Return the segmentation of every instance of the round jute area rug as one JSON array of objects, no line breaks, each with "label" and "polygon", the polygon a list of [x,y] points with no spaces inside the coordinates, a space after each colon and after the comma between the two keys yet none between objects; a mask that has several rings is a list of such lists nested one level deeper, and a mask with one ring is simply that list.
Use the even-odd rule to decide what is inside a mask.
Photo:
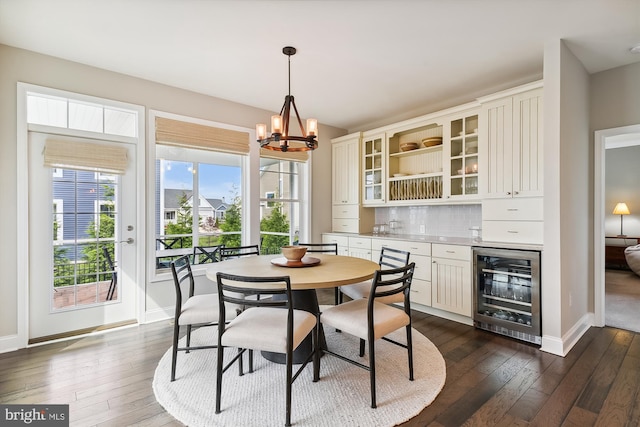
[{"label": "round jute area rug", "polygon": [[[292,424],[299,427],[308,426],[394,426],[414,417],[433,401],[444,385],[446,374],[445,361],[433,343],[414,329],[412,334],[414,355],[414,381],[408,381],[407,350],[382,340],[376,342],[377,409],[370,408],[370,391],[369,372],[332,356],[325,355],[321,360],[320,382],[312,383],[312,366],[310,362],[294,383],[292,389]],[[258,351],[254,355],[254,373],[239,376],[237,366],[233,366],[223,375],[221,413],[215,415],[216,349],[193,351],[189,353],[179,352],[175,382],[170,382],[171,348],[161,359],[154,375],[153,388],[157,400],[174,418],[191,427],[232,426],[283,426],[285,421],[285,366],[265,360]],[[358,339],[345,333],[337,333],[330,328],[325,328],[326,342],[331,349],[349,357],[358,359]],[[215,343],[217,328],[208,326],[192,333],[192,343]],[[404,329],[389,335],[400,342],[405,342]],[[229,360],[235,349],[225,349],[225,360]],[[366,354],[362,362],[368,364]]]}]

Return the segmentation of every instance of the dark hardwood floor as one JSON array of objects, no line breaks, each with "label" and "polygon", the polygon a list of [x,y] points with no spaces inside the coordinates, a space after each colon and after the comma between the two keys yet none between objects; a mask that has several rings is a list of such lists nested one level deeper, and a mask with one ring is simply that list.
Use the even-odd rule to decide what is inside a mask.
[{"label": "dark hardwood floor", "polygon": [[[412,324],[439,348],[447,363],[447,379],[443,390],[430,407],[402,426],[596,426],[636,426],[640,424],[640,335],[615,328],[591,328],[565,358],[538,351],[537,347],[415,311]],[[99,335],[49,344],[0,355],[0,403],[66,403],[70,405],[71,426],[181,426],[155,400],[151,385],[157,362],[170,345],[172,325],[166,321],[128,328]],[[322,295],[321,301],[333,301],[332,291]]]}]

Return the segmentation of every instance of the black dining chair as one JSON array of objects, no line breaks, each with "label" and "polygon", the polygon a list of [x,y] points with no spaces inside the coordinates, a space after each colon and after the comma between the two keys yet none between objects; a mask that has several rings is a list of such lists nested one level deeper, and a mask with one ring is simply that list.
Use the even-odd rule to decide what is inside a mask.
[{"label": "black dining chair", "polygon": [[[320,325],[328,325],[360,339],[359,357],[363,357],[365,350],[365,342],[368,342],[369,358],[369,364],[367,365],[327,349],[318,348],[318,352],[329,354],[369,371],[370,375],[371,399],[371,408],[376,408],[376,379],[375,340],[382,339],[407,349],[408,359],[409,380],[414,381],[411,324],[410,299],[410,288],[415,266],[414,262],[399,268],[376,270],[370,289],[369,298],[362,298],[326,308],[319,316],[319,327],[315,330],[320,330]],[[406,331],[406,344],[396,341],[387,337],[387,335],[403,327]],[[391,305],[377,300],[400,294],[403,298],[403,307]],[[330,342],[326,344],[330,347]]]},{"label": "black dining chair", "polygon": [[111,273],[111,278],[109,287],[107,292],[106,299],[108,301],[112,300],[114,296],[115,291],[117,287],[118,278],[116,269],[115,264],[112,260],[111,255],[107,247],[108,246],[103,246],[103,255],[107,263],[108,268]]},{"label": "black dining chair", "polygon": [[192,260],[192,264],[199,264],[219,262],[221,260],[220,255],[220,249],[225,246],[220,245],[213,246],[194,246],[193,251]]},{"label": "black dining chair", "polygon": [[232,258],[236,258],[240,257],[249,256],[260,255],[259,246],[257,245],[245,245],[243,246],[230,247],[226,246],[221,246],[219,251],[220,255],[220,259],[223,261]]},{"label": "black dining chair", "polygon": [[[171,381],[175,381],[178,350],[187,352],[193,350],[217,348],[217,344],[195,346],[191,346],[191,335],[193,327],[208,326],[214,326],[218,324],[220,318],[219,301],[218,297],[215,293],[195,295],[195,283],[188,254],[171,262],[170,266],[174,282],[176,296],[174,322],[174,328],[172,348]],[[181,326],[186,326],[187,330],[185,347],[178,347],[179,334]],[[226,319],[232,319],[238,312],[231,307],[226,315]],[[182,288],[186,283],[187,289],[187,297],[183,300],[183,292]]]},{"label": "black dining chair", "polygon": [[[410,256],[410,252],[384,246],[381,251],[379,261],[380,269],[392,269],[408,265]],[[371,290],[371,281],[366,281],[348,285],[344,285],[339,288],[339,302],[342,303],[343,299],[343,294],[353,299],[368,298]],[[403,301],[402,294],[394,294],[380,300],[380,302],[391,303],[398,303]]]},{"label": "black dining chair", "polygon": [[[221,410],[222,380],[223,373],[237,361],[241,362],[245,352],[249,350],[249,373],[253,372],[252,356],[254,350],[286,354],[286,416],[285,426],[291,426],[291,414],[292,384],[310,361],[313,361],[315,383],[319,375],[317,344],[318,334],[313,332],[317,326],[316,316],[308,311],[293,309],[291,285],[289,276],[269,277],[256,277],[232,275],[218,272],[217,278],[220,318],[218,325],[218,343],[216,375],[217,379],[215,413],[219,414]],[[313,343],[310,352],[300,367],[293,374],[293,352],[306,337],[311,334]],[[240,305],[244,307],[243,311],[231,320],[227,318],[229,310],[225,307],[229,304]],[[224,347],[234,347],[238,349],[237,353],[226,365],[224,359]],[[250,298],[268,294],[277,298]],[[263,397],[268,398],[268,393]]]}]

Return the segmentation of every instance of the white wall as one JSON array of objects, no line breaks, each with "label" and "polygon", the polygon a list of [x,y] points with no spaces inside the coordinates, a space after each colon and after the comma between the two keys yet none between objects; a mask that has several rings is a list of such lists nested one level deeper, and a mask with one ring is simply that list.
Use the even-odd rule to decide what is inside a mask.
[{"label": "white wall", "polygon": [[545,47],[544,68],[544,118],[545,122],[544,141],[544,163],[545,175],[544,194],[545,242],[542,261],[542,297],[543,349],[556,354],[566,354],[592,322],[589,313],[593,282],[588,273],[592,258],[591,251],[592,186],[590,180],[592,167],[588,120],[589,104],[589,77],[582,65],[561,40],[548,43]]},{"label": "white wall", "polygon": [[[0,182],[2,190],[3,206],[0,213],[0,269],[3,273],[0,283],[0,293],[3,305],[0,311],[0,352],[8,340],[17,333],[17,286],[16,272],[17,258],[15,250],[17,241],[16,182],[17,170],[16,161],[17,115],[16,86],[18,82],[23,82],[141,105],[147,108],[198,118],[251,128],[258,122],[264,122],[273,112],[258,109],[124,75],[11,47],[0,44],[0,124]],[[330,157],[330,139],[345,134],[344,130],[321,125],[319,129],[319,149],[313,153],[312,238],[319,239],[322,232],[330,229],[331,206],[331,187],[329,183],[331,166]],[[155,283],[147,287],[148,306],[163,306],[173,300],[172,283]],[[279,108],[281,100],[275,99],[273,108]]]}]

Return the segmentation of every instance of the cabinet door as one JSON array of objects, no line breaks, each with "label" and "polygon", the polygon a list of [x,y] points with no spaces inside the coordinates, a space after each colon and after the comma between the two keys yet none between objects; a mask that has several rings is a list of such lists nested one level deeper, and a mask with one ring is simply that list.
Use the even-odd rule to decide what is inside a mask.
[{"label": "cabinet door", "polygon": [[355,139],[357,140],[347,141],[345,153],[346,163],[346,170],[342,176],[345,188],[344,191],[346,198],[348,204],[359,204],[360,200],[359,196],[360,192],[360,139]]},{"label": "cabinet door", "polygon": [[385,174],[386,166],[385,162],[386,144],[386,138],[384,133],[363,138],[363,204],[373,205],[382,203],[386,201],[385,190],[386,181]]},{"label": "cabinet door", "polygon": [[454,260],[441,258],[432,258],[432,307],[470,317],[472,312],[471,261]]},{"label": "cabinet door", "polygon": [[485,197],[511,197],[513,189],[513,117],[512,98],[508,97],[483,104],[481,109],[479,129],[481,142],[480,143],[485,155],[480,157],[480,178],[481,194]]},{"label": "cabinet door", "polygon": [[513,176],[513,197],[522,197],[541,196],[543,192],[543,100],[543,89],[538,89],[513,96],[513,160],[514,167]]},{"label": "cabinet door", "polygon": [[449,125],[447,152],[449,159],[449,167],[450,177],[448,197],[456,199],[461,198],[477,198],[479,190],[478,186],[479,166],[479,148],[478,127],[479,115],[475,112],[456,117],[450,120]]},{"label": "cabinet door", "polygon": [[360,185],[359,180],[360,150],[359,152],[360,140],[357,138],[354,139],[332,144],[332,173],[333,177],[332,184],[333,205],[344,204],[359,204],[359,191]]},{"label": "cabinet door", "polygon": [[354,257],[370,260],[371,260],[371,250],[369,249],[365,249],[349,247],[349,256]]}]

